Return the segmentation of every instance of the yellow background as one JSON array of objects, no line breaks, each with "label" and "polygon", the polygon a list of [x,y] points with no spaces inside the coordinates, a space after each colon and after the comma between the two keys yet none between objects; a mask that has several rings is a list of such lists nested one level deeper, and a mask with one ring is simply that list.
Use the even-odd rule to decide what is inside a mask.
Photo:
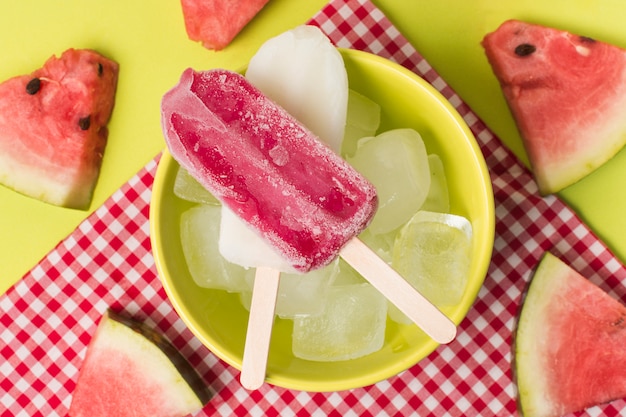
[{"label": "yellow background", "polygon": [[[59,54],[68,48],[93,48],[120,63],[120,78],[116,105],[110,125],[110,134],[101,174],[90,211],[79,211],[55,207],[25,197],[0,186],[0,293],[20,278],[65,237],[92,211],[165,147],[160,130],[159,104],[162,94],[176,82],[181,72],[189,66],[199,69],[218,67],[237,69],[242,68],[263,41],[307,20],[326,4],[326,0],[272,0],[227,49],[214,53],[187,39],[179,1],[77,0],[52,1],[38,0],[21,0],[0,6],[0,50],[2,54],[0,80],[35,70],[52,54]],[[625,3],[621,0],[436,0],[375,0],[373,1],[458,93],[525,163],[526,158],[515,126],[479,44],[485,33],[494,30],[504,19],[515,18],[551,25],[626,47]],[[563,197],[622,259],[626,259],[626,217],[626,193],[621,192],[626,174],[626,152],[622,152],[595,173],[561,193]]]}]

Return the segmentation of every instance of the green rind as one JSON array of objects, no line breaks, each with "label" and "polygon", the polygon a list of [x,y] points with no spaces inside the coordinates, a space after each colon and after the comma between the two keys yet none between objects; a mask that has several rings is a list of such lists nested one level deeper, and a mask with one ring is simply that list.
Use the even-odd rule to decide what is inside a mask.
[{"label": "green rind", "polygon": [[544,331],[546,327],[544,320],[548,318],[543,313],[558,287],[564,278],[559,272],[562,263],[550,253],[546,253],[535,271],[522,303],[514,339],[514,374],[518,391],[518,407],[522,416],[551,416],[548,400],[545,396],[547,391],[547,382],[545,378],[537,377],[536,369],[542,369],[541,360],[542,349],[539,345],[545,341],[547,337]]},{"label": "green rind", "polygon": [[88,347],[85,358],[82,364],[68,413],[70,417],[123,416],[148,415],[153,416],[172,416],[183,415],[200,410],[211,397],[209,389],[177,350],[158,332],[139,322],[115,313],[109,310],[101,319]]},{"label": "green rind", "polygon": [[[594,141],[596,148],[591,150],[584,150],[578,155],[572,155],[553,167],[549,165],[544,166],[531,162],[533,171],[541,194],[546,195],[556,193],[581,180],[598,169],[613,158],[626,145],[626,119],[623,115],[626,110],[624,105],[620,113],[611,117],[607,114],[607,119],[600,129],[590,129],[581,136],[602,138]],[[525,142],[532,139],[523,138]]]},{"label": "green rind", "polygon": [[521,414],[526,417],[557,417],[626,396],[626,375],[622,371],[626,366],[626,353],[623,348],[626,344],[626,307],[550,253],[546,253],[538,266],[530,283],[521,308],[514,340],[514,374],[518,389],[518,403]]},{"label": "green rind", "polygon": [[124,316],[109,310],[108,313],[109,318],[123,324],[144,337],[150,341],[155,345],[167,356],[178,371],[197,396],[203,405],[207,403],[213,395],[202,379],[195,370],[176,348],[160,333],[143,323]]},{"label": "green rind", "polygon": [[[521,136],[534,175],[541,193],[545,195],[557,192],[579,181],[613,158],[626,144],[626,50],[610,44],[558,29],[516,20],[507,20],[495,31],[486,35],[482,42],[487,58],[498,81]],[[530,52],[523,53],[516,50],[523,45],[533,46]]]},{"label": "green rind", "polygon": [[[118,63],[93,50],[69,48],[59,57],[53,56],[46,61],[42,67],[29,74],[16,76],[0,83],[0,184],[22,194],[54,205],[76,209],[88,209],[92,199],[108,137],[107,126],[114,106],[119,70]],[[33,80],[39,80],[38,88],[27,89]]]}]

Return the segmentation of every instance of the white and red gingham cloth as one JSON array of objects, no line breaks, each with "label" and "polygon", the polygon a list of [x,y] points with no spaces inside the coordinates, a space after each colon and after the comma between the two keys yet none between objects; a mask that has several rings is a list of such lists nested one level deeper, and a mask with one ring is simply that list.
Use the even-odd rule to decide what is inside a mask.
[{"label": "white and red gingham cloth", "polygon": [[[516,390],[512,377],[512,335],[523,290],[544,251],[549,250],[616,297],[626,301],[626,269],[562,201],[554,197],[541,198],[530,174],[437,74],[379,10],[367,0],[333,0],[310,21],[322,28],[338,46],[364,50],[395,60],[420,75],[442,92],[462,115],[478,140],[491,174],[496,206],[496,234],[493,258],[483,287],[473,307],[461,325],[456,340],[439,348],[424,360],[403,373],[368,387],[341,392],[323,393],[301,392],[265,385],[258,391],[248,392],[238,383],[238,371],[219,360],[192,335],[172,308],[158,278],[150,246],[148,217],[151,189],[158,160],[158,155],[0,298],[0,416],[66,416],[81,363],[98,321],[107,308],[124,311],[156,327],[168,337],[204,378],[216,395],[198,416],[231,415],[287,416],[295,415],[362,416],[510,416],[516,414]],[[588,410],[590,415],[616,416],[626,410],[626,401],[618,401]]]}]

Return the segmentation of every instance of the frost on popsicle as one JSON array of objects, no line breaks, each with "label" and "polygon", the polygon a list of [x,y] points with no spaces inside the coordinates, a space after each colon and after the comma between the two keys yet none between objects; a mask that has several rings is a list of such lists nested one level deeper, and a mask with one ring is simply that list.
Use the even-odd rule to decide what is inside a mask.
[{"label": "frost on popsicle", "polygon": [[187,68],[176,86],[164,95],[162,103],[162,123],[167,145],[173,157],[197,180],[252,228],[258,232],[298,270],[304,272],[329,264],[344,244],[367,226],[376,208],[377,197],[375,188],[344,160],[317,139],[314,135],[292,116],[265,96],[240,74],[221,69],[197,72]]}]

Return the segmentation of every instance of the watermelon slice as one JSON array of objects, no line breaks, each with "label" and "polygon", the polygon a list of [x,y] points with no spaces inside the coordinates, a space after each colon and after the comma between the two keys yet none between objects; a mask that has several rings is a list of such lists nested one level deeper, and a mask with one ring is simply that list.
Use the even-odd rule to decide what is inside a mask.
[{"label": "watermelon slice", "polygon": [[98,177],[108,134],[107,125],[113,108],[118,75],[118,64],[91,50],[68,49],[58,58],[53,56],[39,69],[28,75],[18,76],[0,83],[0,183],[21,193],[55,205],[83,209],[89,207],[93,190]]},{"label": "watermelon slice", "polygon": [[626,314],[626,307],[596,286],[553,255],[546,253],[535,272],[523,303],[515,337],[515,372],[519,395],[520,412],[526,417],[543,417],[560,416],[626,396]]},{"label": "watermelon slice", "polygon": [[241,0],[237,1],[227,0],[181,0],[182,8],[186,31],[189,38],[194,41],[200,41],[204,47],[213,50],[220,50],[227,46],[236,36],[265,5],[270,0]]},{"label": "watermelon slice", "polygon": [[101,320],[88,348],[84,362],[81,368],[69,411],[70,417],[117,417],[134,416],[169,417],[182,416],[200,409],[210,399],[211,393],[198,375],[177,350],[157,332],[143,324],[109,311]]},{"label": "watermelon slice", "polygon": [[555,29],[514,20],[509,20],[502,24],[496,31],[485,36],[482,42],[486,55],[499,82],[521,135],[540,192],[545,195],[556,192],[578,181],[612,158],[626,143],[626,50],[586,37]]}]

